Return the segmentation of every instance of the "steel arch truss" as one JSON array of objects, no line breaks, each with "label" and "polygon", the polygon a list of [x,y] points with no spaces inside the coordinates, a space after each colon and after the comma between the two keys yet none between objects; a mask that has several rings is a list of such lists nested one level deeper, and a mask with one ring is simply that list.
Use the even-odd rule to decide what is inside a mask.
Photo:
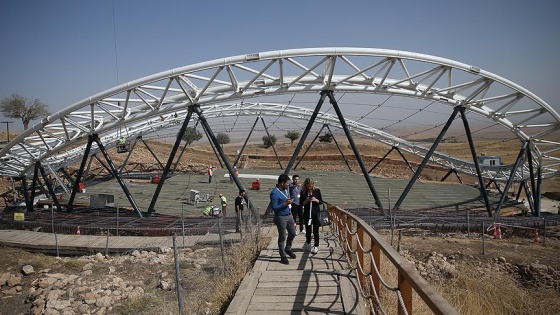
[{"label": "steel arch truss", "polygon": [[[462,106],[470,115],[476,114],[505,127],[524,143],[528,142],[532,164],[525,159],[515,171],[513,181],[524,181],[535,176],[530,170],[539,170],[543,179],[558,173],[560,143],[546,138],[559,130],[560,116],[548,104],[526,89],[506,79],[473,66],[444,58],[404,51],[362,48],[317,48],[275,51],[237,56],[195,64],[163,72],[126,83],[87,98],[52,115],[22,133],[0,151],[0,175],[23,177],[31,175],[35,161],[56,168],[73,163],[83,154],[82,142],[90,135],[103,135],[100,140],[110,148],[122,135],[129,138],[166,128],[181,122],[189,106],[199,105],[207,118],[231,115],[278,115],[305,120],[313,111],[292,106],[261,102],[261,98],[271,98],[282,94],[315,93],[328,90],[338,93],[364,93],[402,96],[442,103],[452,108]],[[350,130],[421,156],[428,150],[375,128],[355,122],[347,121]],[[434,162],[471,174],[476,172],[472,163],[441,153],[437,153],[431,158]],[[510,178],[511,167],[483,168],[485,178],[504,181]],[[338,120],[325,112],[317,120],[339,128]],[[245,104],[251,98],[258,102]]]}]

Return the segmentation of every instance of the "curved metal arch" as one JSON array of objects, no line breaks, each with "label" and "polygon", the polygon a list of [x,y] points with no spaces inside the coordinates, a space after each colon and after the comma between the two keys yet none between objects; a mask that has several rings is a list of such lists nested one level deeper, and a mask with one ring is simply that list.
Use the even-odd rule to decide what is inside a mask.
[{"label": "curved metal arch", "polygon": [[[530,141],[534,159],[543,170],[543,177],[556,175],[559,158],[553,155],[560,149],[560,142],[545,140],[546,136],[559,131],[560,117],[548,104],[526,89],[504,78],[470,65],[443,58],[410,52],[369,48],[315,48],[275,51],[236,56],[191,65],[159,73],[112,88],[76,103],[50,116],[21,134],[0,151],[2,167],[0,175],[21,176],[27,172],[30,161],[47,161],[53,156],[63,156],[60,152],[72,146],[89,134],[109,133],[125,125],[141,130],[153,127],[153,116],[165,120],[167,116],[193,105],[212,105],[234,100],[267,97],[283,94],[318,92],[327,89],[340,92],[387,94],[430,100],[445,104],[451,107],[463,106],[468,110],[506,127],[522,141]],[[412,152],[420,155],[425,150],[405,145],[405,140],[394,140]],[[459,159],[440,155],[445,162],[460,165]],[[495,178],[505,177],[508,171],[496,172]]]},{"label": "curved metal arch", "polygon": [[[236,104],[225,104],[207,105],[201,107],[206,119],[211,120],[217,118],[238,116],[243,115],[285,117],[299,120],[308,121],[313,113],[311,109],[283,104],[265,103],[238,103]],[[388,133],[354,121],[348,120],[346,122],[350,130],[357,134],[368,137],[391,146],[398,146],[403,150],[420,157],[424,156],[428,149],[424,147],[394,136]],[[129,126],[130,130],[126,131],[128,139],[133,139],[139,136],[149,135],[154,132],[181,124],[187,114],[185,110],[164,117],[153,118],[148,121]],[[467,174],[476,175],[476,170],[473,163],[436,151],[430,160],[447,168],[451,168]],[[84,150],[85,144],[59,154],[52,155],[43,162],[55,169],[72,164],[80,160]],[[484,177],[500,181],[507,180],[510,170],[509,166],[482,167]],[[342,129],[338,118],[331,114],[321,112],[316,119],[317,124],[327,124],[335,128]],[[117,141],[120,137],[121,131],[114,131],[104,136],[101,140],[108,149],[117,145]],[[524,165],[516,173],[515,180],[525,180],[529,174]],[[95,142],[92,146],[93,152],[99,151]],[[192,117],[195,123],[198,117]]]}]

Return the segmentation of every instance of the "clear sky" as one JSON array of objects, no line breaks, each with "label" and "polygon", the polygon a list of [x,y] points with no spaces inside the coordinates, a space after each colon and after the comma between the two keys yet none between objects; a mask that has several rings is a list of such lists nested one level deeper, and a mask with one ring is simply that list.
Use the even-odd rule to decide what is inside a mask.
[{"label": "clear sky", "polygon": [[[560,2],[551,0],[496,0],[360,1],[306,0],[262,1],[80,0],[1,0],[0,5],[0,100],[15,93],[30,99],[38,98],[54,112],[113,86],[165,70],[213,59],[256,52],[296,48],[345,46],[396,49],[434,55],[474,65],[517,83],[535,93],[560,112],[557,75],[560,71]],[[21,130],[21,124],[17,121],[9,129]],[[3,123],[0,130],[5,131]]]}]

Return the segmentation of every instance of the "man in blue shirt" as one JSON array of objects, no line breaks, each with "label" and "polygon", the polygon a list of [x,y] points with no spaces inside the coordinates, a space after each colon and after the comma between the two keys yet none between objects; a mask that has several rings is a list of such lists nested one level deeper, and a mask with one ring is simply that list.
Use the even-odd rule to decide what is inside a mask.
[{"label": "man in blue shirt", "polygon": [[271,191],[270,196],[271,206],[274,212],[274,223],[276,224],[278,231],[278,246],[282,264],[289,264],[288,256],[294,260],[296,257],[292,250],[292,242],[296,235],[295,225],[291,210],[293,200],[290,196],[288,190],[290,179],[287,174],[281,174],[278,178],[278,182],[275,188]]}]

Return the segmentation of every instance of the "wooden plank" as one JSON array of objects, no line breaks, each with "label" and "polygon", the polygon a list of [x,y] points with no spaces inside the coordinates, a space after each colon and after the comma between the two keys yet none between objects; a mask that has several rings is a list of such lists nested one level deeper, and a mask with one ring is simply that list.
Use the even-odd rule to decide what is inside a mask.
[{"label": "wooden plank", "polygon": [[289,303],[330,303],[339,302],[340,297],[337,295],[322,295],[318,296],[312,295],[305,295],[296,295],[291,297],[281,296],[264,296],[260,295],[252,297],[251,303],[278,303],[282,302]]},{"label": "wooden plank", "polygon": [[259,290],[256,290],[254,294],[256,295],[275,296],[277,295],[282,296],[291,296],[299,294],[311,295],[316,294],[324,295],[327,294],[336,295],[339,293],[337,287],[308,287],[306,288],[283,288],[281,291],[277,288],[259,288]]},{"label": "wooden plank", "polygon": [[283,302],[279,303],[251,303],[247,310],[248,312],[259,311],[268,311],[272,310],[279,311],[283,310],[288,311],[298,311],[296,310],[304,311],[309,310],[318,311],[343,312],[344,310],[341,303],[316,303],[314,302],[310,304],[300,303],[292,303]]}]

